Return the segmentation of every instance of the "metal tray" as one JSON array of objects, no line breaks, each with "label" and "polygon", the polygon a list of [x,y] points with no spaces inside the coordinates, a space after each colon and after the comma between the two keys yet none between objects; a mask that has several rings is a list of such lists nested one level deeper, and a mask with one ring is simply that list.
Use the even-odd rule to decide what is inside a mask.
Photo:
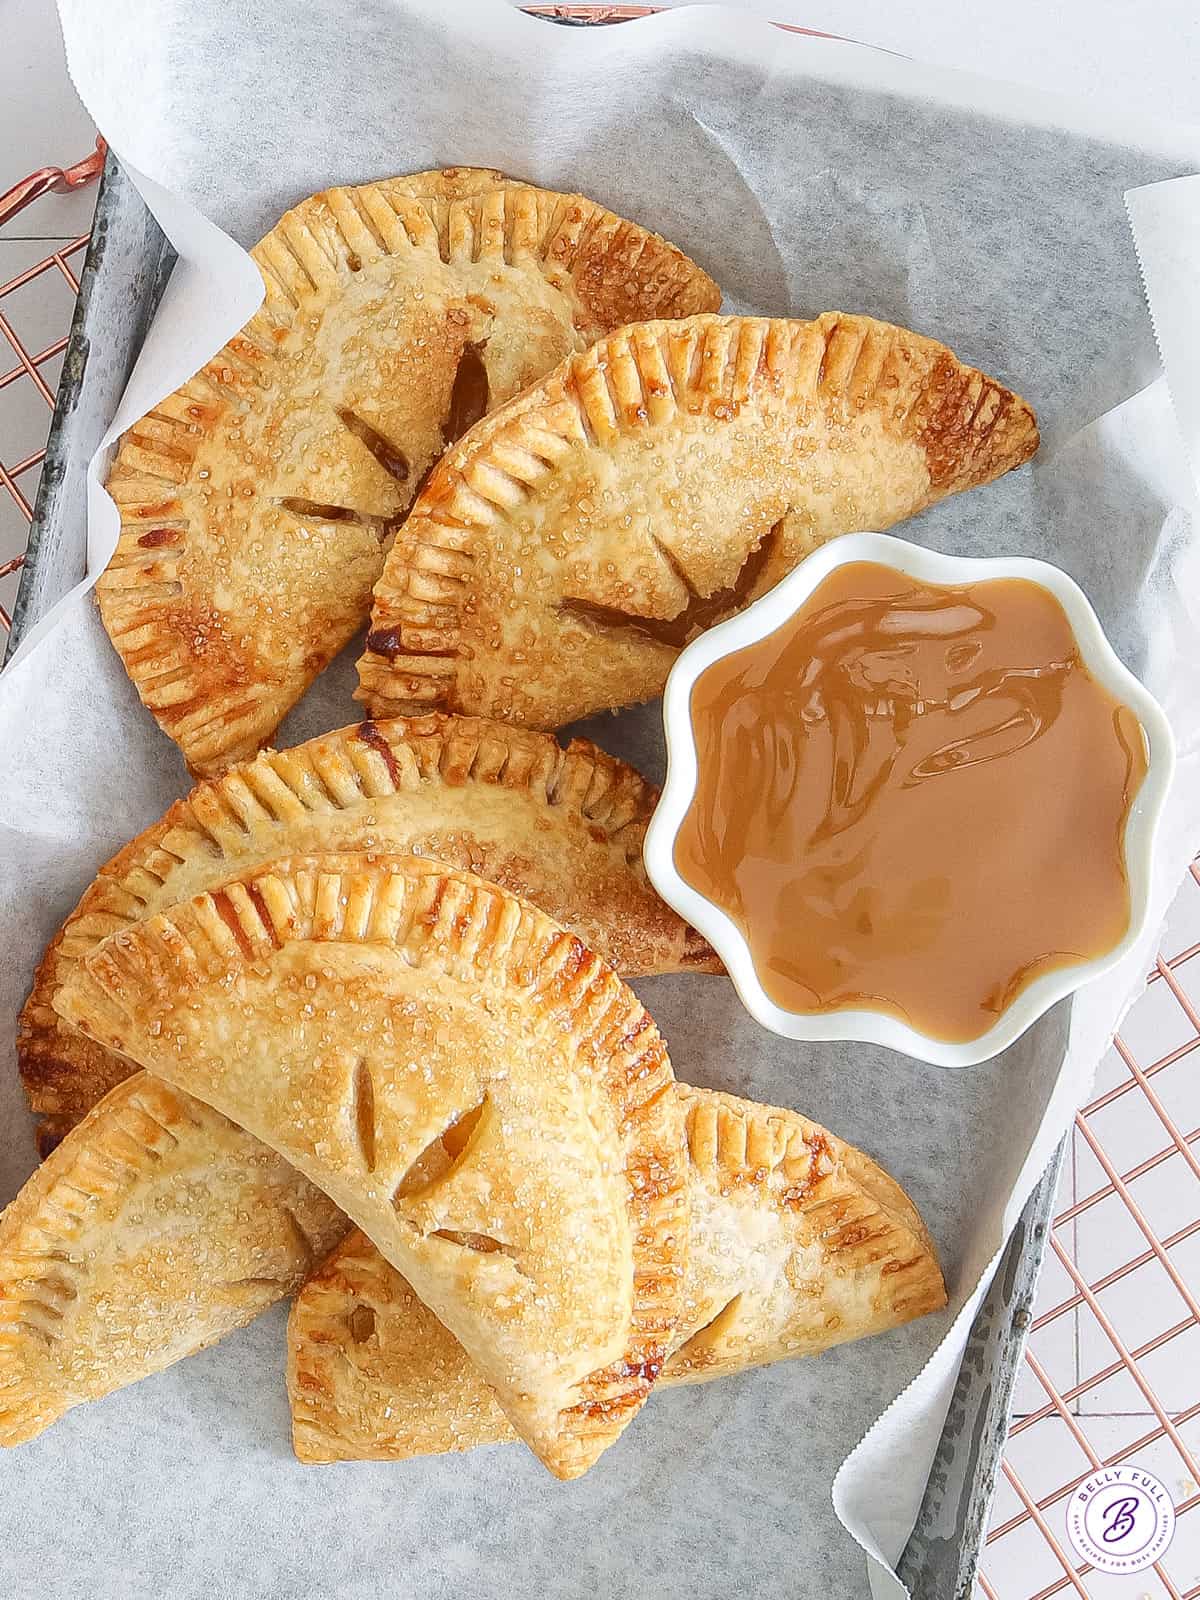
[{"label": "metal tray", "polygon": [[[136,190],[110,154],[106,164],[37,497],[28,554],[15,609],[10,649],[85,575],[86,467],[117,405],[172,267],[175,255]],[[1037,1279],[1044,1255],[1064,1142],[1043,1179],[1030,1197],[974,1323],[914,1532],[900,1562],[900,1573],[917,1600],[969,1600],[1007,1430],[1014,1383],[1025,1345]]]}]

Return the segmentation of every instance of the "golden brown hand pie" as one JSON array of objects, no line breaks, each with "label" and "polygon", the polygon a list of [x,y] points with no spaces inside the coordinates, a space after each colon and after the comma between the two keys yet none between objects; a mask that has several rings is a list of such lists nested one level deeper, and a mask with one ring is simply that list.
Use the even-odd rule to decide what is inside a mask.
[{"label": "golden brown hand pie", "polygon": [[293,1290],[345,1231],[348,1224],[328,1198],[277,1154],[208,1107],[158,1080],[140,1074],[117,1087],[59,1146],[0,1217],[0,1445],[15,1445],[33,1437],[76,1404],[106,1395],[214,1342]]},{"label": "golden brown hand pie", "polygon": [[810,322],[710,316],[627,327],[563,362],[549,377],[475,426],[443,459],[414,504],[376,587],[358,694],[376,716],[427,707],[469,711],[545,728],[660,692],[678,649],[694,635],[772,586],[818,544],[848,531],[883,530],[957,491],[987,482],[1028,459],[1038,444],[1034,417],[1025,402],[933,340],[865,317],[830,313]]},{"label": "golden brown hand pie", "polygon": [[559,1477],[578,1476],[615,1439],[648,1395],[680,1308],[687,1225],[686,1148],[666,1049],[636,997],[575,937],[536,909],[480,879],[420,859],[364,854],[282,861],[111,936],[71,974],[55,1000],[66,1019],[235,1119],[309,1176],[367,1233],[471,1354],[518,1432]]},{"label": "golden brown hand pie", "polygon": [[[659,1382],[665,1384],[701,1381],[779,1359],[816,1353],[833,1345],[887,1329],[944,1306],[947,1299],[932,1242],[905,1192],[869,1158],[796,1113],[677,1084],[689,1134],[691,1218],[684,1308]],[[288,1382],[296,1453],[301,1460],[396,1459],[470,1448],[515,1437],[490,1390],[461,1346],[361,1233],[355,1230],[306,1284],[293,1306],[288,1335]]]},{"label": "golden brown hand pie", "polygon": [[129,1064],[67,1026],[51,1007],[54,990],[103,937],[282,854],[366,848],[430,855],[480,874],[533,901],[629,977],[674,970],[721,970],[709,946],[655,895],[641,866],[641,840],[658,794],[633,769],[580,740],[564,751],[547,736],[478,720],[430,716],[345,728],[286,751],[267,753],[194,790],[104,866],[43,958],[17,1031],[20,1068],[32,1108],[43,1116],[39,1140],[45,1149],[131,1069]]},{"label": "golden brown hand pie", "polygon": [[630,319],[717,309],[721,294],[710,278],[669,243],[579,195],[550,193],[487,170],[449,169],[321,193],[292,209],[252,251],[267,290],[264,305],[204,369],[125,433],[107,485],[122,515],[119,545],[97,588],[101,617],[141,697],[197,774],[210,775],[253,753],[366,618],[387,543],[433,460],[478,417],[546,373],[563,357]]}]

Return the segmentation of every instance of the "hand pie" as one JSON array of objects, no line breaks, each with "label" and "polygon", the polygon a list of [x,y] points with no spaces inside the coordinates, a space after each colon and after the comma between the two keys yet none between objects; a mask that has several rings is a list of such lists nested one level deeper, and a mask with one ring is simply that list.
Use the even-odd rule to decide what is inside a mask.
[{"label": "hand pie", "polygon": [[557,1476],[578,1476],[615,1439],[648,1395],[680,1309],[687,1224],[686,1150],[669,1061],[656,1029],[633,994],[577,939],[539,911],[485,881],[421,859],[365,854],[279,862],[110,937],[72,973],[55,1000],[66,1019],[230,1116],[297,1166],[370,1236],[471,1354],[517,1431]]},{"label": "hand pie", "polygon": [[216,1341],[295,1288],[346,1230],[346,1220],[327,1197],[276,1154],[208,1107],[158,1080],[140,1074],[117,1087],[60,1145],[0,1217],[0,1445],[15,1445],[33,1437],[77,1403],[102,1397]]},{"label": "hand pie", "polygon": [[469,711],[545,728],[657,695],[682,644],[770,587],[818,545],[848,531],[885,529],[955,492],[989,481],[1028,459],[1039,437],[1027,404],[933,340],[862,316],[828,313],[811,322],[710,316],[624,328],[560,365],[550,376],[474,427],[444,458],[416,500],[377,585],[358,694],[376,716],[429,707]]},{"label": "hand pie", "polygon": [[320,193],[289,212],[251,252],[265,281],[265,302],[248,323],[197,375],[127,431],[107,484],[121,514],[120,544],[97,586],[101,617],[141,697],[198,775],[211,775],[252,754],[366,618],[387,543],[433,461],[487,409],[512,397],[570,353],[628,320],[717,309],[721,294],[711,279],[669,243],[579,195],[551,193],[483,170],[449,169]]},{"label": "hand pie", "polygon": [[[659,1383],[702,1381],[774,1360],[815,1353],[838,1343],[891,1328],[946,1305],[945,1291],[933,1246],[917,1212],[900,1187],[869,1158],[796,1113],[678,1084],[675,1089],[685,1113],[690,1156],[691,1219],[684,1308]],[[515,1437],[493,1395],[466,1353],[362,1233],[354,1231],[305,1285],[293,1306],[288,1335],[288,1382],[296,1453],[301,1460],[394,1459],[459,1450]]]},{"label": "hand pie", "polygon": [[641,864],[641,839],[658,794],[633,769],[580,740],[563,751],[552,738],[482,721],[430,716],[342,729],[290,750],[267,753],[196,790],[108,862],[48,949],[19,1022],[19,1066],[33,1109],[44,1116],[39,1139],[45,1149],[132,1068],[61,1021],[50,1004],[56,988],[102,938],[282,854],[363,848],[430,855],[498,882],[561,921],[626,976],[674,970],[721,970],[712,950],[654,894]]}]

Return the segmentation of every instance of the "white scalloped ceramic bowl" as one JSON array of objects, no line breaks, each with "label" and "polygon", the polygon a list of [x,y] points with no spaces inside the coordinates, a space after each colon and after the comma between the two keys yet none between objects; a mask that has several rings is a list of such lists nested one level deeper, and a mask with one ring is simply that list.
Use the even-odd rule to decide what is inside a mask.
[{"label": "white scalloped ceramic bowl", "polygon": [[[949,557],[887,535],[860,532],[842,537],[820,548],[774,588],[742,612],[704,633],[682,652],[672,670],[664,693],[664,720],[668,751],[668,772],[663,794],[647,831],[644,853],[648,874],[661,897],[708,939],[721,957],[745,1007],[761,1024],[778,1034],[800,1040],[857,1040],[885,1045],[937,1066],[965,1067],[987,1060],[1006,1048],[1056,1002],[1118,963],[1143,933],[1147,918],[1153,839],[1174,769],[1174,741],[1161,707],[1117,657],[1084,593],[1070,577],[1050,564],[1026,558],[976,559]],[[1101,684],[1136,713],[1148,742],[1147,774],[1129,814],[1124,843],[1131,901],[1130,926],[1123,940],[1103,956],[1042,975],[1020,992],[987,1032],[968,1042],[946,1042],[929,1036],[888,1015],[864,1009],[807,1014],[786,1010],[771,999],[760,983],[746,938],[731,917],[680,877],[673,860],[676,835],[695,793],[698,763],[689,705],[696,678],[716,661],[768,636],[786,622],[833,569],[852,562],[877,562],[921,581],[958,586],[1000,577],[1037,581],[1057,597],[1068,617],[1088,669]]]}]

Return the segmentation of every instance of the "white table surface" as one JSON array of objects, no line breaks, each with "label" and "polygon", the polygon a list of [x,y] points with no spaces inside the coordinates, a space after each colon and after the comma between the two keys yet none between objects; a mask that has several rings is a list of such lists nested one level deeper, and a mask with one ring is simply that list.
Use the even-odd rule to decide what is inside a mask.
[{"label": "white table surface", "polygon": [[[1200,3],[1188,0],[1008,0],[1004,6],[986,6],[966,0],[924,0],[920,7],[880,0],[741,0],[741,9],[884,46],[921,59],[1200,124]],[[95,135],[66,74],[52,0],[0,0],[0,192],[37,166],[70,164],[88,153]],[[43,199],[0,234],[0,283],[48,252],[44,240],[66,241],[87,228],[93,196],[88,193]],[[1137,1433],[1145,1401],[1125,1379],[1114,1379],[1073,1407],[1102,1455]],[[1049,1487],[1080,1471],[1078,1451],[1062,1422],[1048,1418],[1022,1433],[1012,1452],[1019,1470]],[[1051,1324],[1034,1344],[1046,1369],[1062,1389],[1106,1362],[1104,1348],[1088,1349],[1096,1334],[1068,1315]],[[1144,1062],[1171,1048],[1179,1011],[1161,983],[1137,1009],[1125,1030]],[[985,1569],[1001,1600],[1020,1600],[1032,1592],[1030,1563],[1041,1559],[1037,1548],[1009,1539],[990,1552]],[[1195,1348],[1179,1342],[1158,1382],[1166,1405],[1184,1407],[1196,1401]],[[1086,1274],[1090,1258],[1104,1259],[1112,1244],[1102,1231],[1111,1226],[1103,1207],[1083,1215],[1065,1234]],[[46,408],[28,384],[17,384],[21,397],[0,405],[0,438],[17,429],[32,435],[46,428]],[[1150,1334],[1179,1320],[1170,1285],[1164,1281],[1138,1290],[1137,1314]],[[1173,1111],[1183,1129],[1200,1126],[1200,1076],[1193,1065],[1178,1084]],[[1176,910],[1191,926],[1173,930],[1173,950],[1200,940],[1200,894],[1195,893]],[[25,525],[8,507],[0,506],[0,564],[18,549]],[[1138,1129],[1113,1126],[1108,1150],[1123,1168],[1134,1164]],[[1077,1153],[1065,1172],[1062,1205],[1096,1186]],[[1153,1575],[1118,1581],[1119,1592],[1134,1600],[1163,1593]],[[1027,1371],[1018,1388],[1017,1413],[1041,1406],[1045,1397]],[[1187,1553],[1200,1582],[1200,1530],[1188,1517],[1179,1530],[1196,1549]],[[1180,980],[1200,1002],[1199,958],[1180,969]],[[1063,1297],[1061,1267],[1043,1283],[1043,1304]],[[996,1515],[1011,1515],[1015,1502],[1007,1487],[1000,1493]],[[1125,1070],[1110,1057],[1100,1071],[1103,1085]],[[1181,1266],[1195,1282],[1200,1264],[1195,1256]],[[1195,1422],[1186,1430],[1193,1449],[1200,1443]],[[59,308],[51,333],[66,327]],[[11,603],[11,587],[3,587],[0,600]]]}]

